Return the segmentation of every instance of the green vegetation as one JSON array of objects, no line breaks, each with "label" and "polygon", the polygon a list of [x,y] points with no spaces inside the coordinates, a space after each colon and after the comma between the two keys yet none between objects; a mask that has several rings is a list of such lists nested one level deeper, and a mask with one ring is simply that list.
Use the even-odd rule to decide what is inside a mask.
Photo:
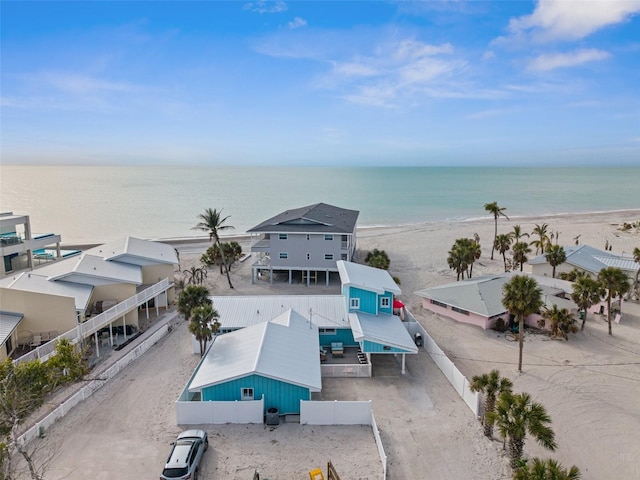
[{"label": "green vegetation", "polygon": [[192,312],[194,308],[209,304],[210,306],[212,301],[208,298],[209,292],[206,287],[198,285],[188,285],[185,289],[181,291],[178,297],[178,310],[188,322],[191,318]]},{"label": "green vegetation", "polygon": [[571,296],[572,301],[576,304],[581,311],[582,321],[581,330],[583,330],[585,325],[589,308],[599,302],[604,293],[601,285],[597,280],[585,275],[577,278],[572,286],[573,290]]},{"label": "green vegetation", "polygon": [[494,369],[489,374],[477,375],[472,377],[470,388],[471,392],[479,392],[483,394],[484,398],[484,410],[482,420],[485,436],[492,439],[493,433],[493,424],[487,420],[487,416],[490,412],[494,412],[497,396],[505,392],[511,392],[513,385],[509,379],[501,377],[499,371]]},{"label": "green vegetation", "polygon": [[472,271],[474,262],[480,258],[481,250],[480,246],[475,240],[467,238],[461,238],[456,240],[449,253],[447,260],[449,267],[457,272],[457,280],[464,279],[465,274],[466,272],[468,278],[472,278]]},{"label": "green vegetation", "polygon": [[615,267],[608,267],[601,270],[598,274],[598,280],[604,291],[604,294],[607,301],[607,310],[608,332],[612,336],[611,315],[611,302],[613,298],[620,297],[620,298],[629,291],[631,287],[628,279],[624,272],[620,269]]},{"label": "green vegetation", "polygon": [[211,304],[205,304],[200,306],[194,307],[191,311],[191,320],[188,327],[189,330],[199,342],[200,346],[200,356],[203,357],[207,344],[218,331],[221,325],[219,321],[219,313],[215,310]]},{"label": "green vegetation", "polygon": [[494,260],[495,241],[497,237],[497,226],[498,218],[502,216],[509,220],[508,216],[503,212],[507,209],[503,207],[499,207],[496,201],[492,202],[484,205],[484,210],[492,214],[494,218],[494,240],[491,253],[491,260]]},{"label": "green vegetation", "polygon": [[552,459],[545,459],[533,458],[532,463],[526,462],[519,468],[515,470],[513,480],[580,480],[581,476],[579,469],[574,465],[569,469],[564,468],[560,463]]},{"label": "green vegetation", "polygon": [[522,371],[522,360],[524,333],[524,321],[527,316],[540,310],[542,306],[542,292],[537,283],[534,279],[526,276],[516,275],[508,282],[503,287],[503,296],[502,303],[507,310],[517,318],[519,326],[518,337],[519,335],[519,354],[518,371]]},{"label": "green vegetation", "polygon": [[228,264],[225,257],[225,253],[220,244],[219,232],[223,230],[232,229],[235,227],[225,224],[229,217],[229,216],[222,218],[222,211],[218,211],[215,209],[207,208],[204,213],[200,214],[198,217],[200,221],[193,229],[208,232],[211,241],[220,248],[222,257],[222,264],[224,265],[227,278],[230,288],[233,289],[230,277]]},{"label": "green vegetation", "polygon": [[364,260],[366,264],[372,267],[381,269],[388,270],[390,266],[390,260],[388,254],[383,250],[379,250],[375,247],[374,250],[368,253]]}]

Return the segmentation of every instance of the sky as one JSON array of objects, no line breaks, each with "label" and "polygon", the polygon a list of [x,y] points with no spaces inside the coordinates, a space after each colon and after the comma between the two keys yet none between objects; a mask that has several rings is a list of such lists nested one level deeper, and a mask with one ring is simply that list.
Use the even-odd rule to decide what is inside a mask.
[{"label": "sky", "polygon": [[358,166],[504,166],[609,165],[640,166],[640,0],[438,1],[81,1],[4,1],[0,2],[0,151],[2,164],[283,165]]}]

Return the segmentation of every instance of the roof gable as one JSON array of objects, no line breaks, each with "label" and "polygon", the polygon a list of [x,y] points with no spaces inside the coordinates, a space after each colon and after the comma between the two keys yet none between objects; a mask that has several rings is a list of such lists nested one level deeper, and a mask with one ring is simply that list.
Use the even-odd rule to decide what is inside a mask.
[{"label": "roof gable", "polygon": [[[611,267],[619,268],[625,271],[635,272],[640,268],[640,264],[636,263],[632,258],[627,258],[620,255],[594,248],[588,245],[572,246],[564,247],[566,258],[566,263],[583,270],[596,274],[604,268]],[[545,253],[536,257],[529,262],[531,265],[543,264],[547,262]]]},{"label": "roof gable", "polygon": [[105,260],[142,266],[158,264],[168,264],[175,265],[179,264],[175,250],[172,246],[164,243],[140,239],[130,236],[123,239],[95,247],[86,252],[101,257]]},{"label": "roof gable", "polygon": [[349,210],[323,203],[319,203],[309,206],[288,210],[273,217],[248,230],[249,233],[266,232],[328,233],[345,234],[352,234],[355,230],[359,212],[354,210]]},{"label": "roof gable", "polygon": [[205,388],[250,375],[255,374],[319,391],[321,387],[321,380],[318,350],[318,329],[293,310],[288,310],[270,321],[221,335],[217,336],[200,363],[189,386],[189,391],[199,391]]},{"label": "roof gable", "polygon": [[375,268],[365,265],[339,260],[337,264],[342,286],[353,286],[380,294],[384,294],[387,291],[397,295],[401,295],[401,290],[387,271],[382,269]]}]

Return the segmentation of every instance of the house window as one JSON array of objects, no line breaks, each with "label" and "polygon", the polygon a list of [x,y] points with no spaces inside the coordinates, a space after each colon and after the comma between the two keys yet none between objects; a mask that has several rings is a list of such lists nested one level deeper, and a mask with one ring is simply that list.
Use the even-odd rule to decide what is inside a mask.
[{"label": "house window", "polygon": [[288,259],[288,253],[284,252],[280,252],[279,254],[279,258],[282,259]]},{"label": "house window", "polygon": [[341,254],[341,258],[343,261],[347,261],[348,259],[347,255],[348,254],[345,253]]},{"label": "house window", "polygon": [[288,234],[284,233],[280,233],[279,235],[279,239],[282,240],[287,240],[288,238]]},{"label": "house window", "polygon": [[310,239],[310,234],[306,234],[306,240],[309,241]]},{"label": "house window", "polygon": [[333,234],[325,234],[324,237],[324,239],[328,241],[332,241],[333,239]]},{"label": "house window", "polygon": [[360,299],[358,298],[351,298],[350,301],[350,308],[353,309],[359,309],[360,307]]},{"label": "house window", "polygon": [[332,260],[334,259],[333,254],[325,254],[324,257],[325,260]]},{"label": "house window", "polygon": [[391,349],[391,347],[386,345],[384,345],[383,348],[384,351],[390,351]]},{"label": "house window", "polygon": [[452,307],[451,310],[468,316],[469,314],[469,312],[465,310],[461,309],[457,307]]},{"label": "house window", "polygon": [[241,400],[254,400],[254,389],[252,388],[242,388],[241,391]]},{"label": "house window", "polygon": [[380,300],[380,308],[389,308],[390,304],[390,298],[388,297],[381,297]]},{"label": "house window", "polygon": [[336,333],[336,329],[334,328],[319,328],[319,334],[324,335],[335,335]]},{"label": "house window", "polygon": [[441,306],[439,307],[447,308],[447,304],[440,302],[436,300],[430,299],[430,303],[434,305]]}]

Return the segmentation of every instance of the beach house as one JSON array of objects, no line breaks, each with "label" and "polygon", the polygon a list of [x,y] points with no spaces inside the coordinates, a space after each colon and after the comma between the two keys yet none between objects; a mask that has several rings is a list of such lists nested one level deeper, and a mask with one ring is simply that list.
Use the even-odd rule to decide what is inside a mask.
[{"label": "beach house", "polygon": [[319,274],[324,277],[325,285],[329,284],[330,274],[337,271],[336,262],[340,260],[351,261],[355,252],[356,244],[356,226],[359,212],[322,203],[311,205],[285,211],[248,230],[252,237],[251,252],[257,253],[258,259],[252,266],[252,283],[258,278],[268,278],[269,282],[273,282],[274,274],[285,274],[290,284],[294,279],[306,284],[317,283]]},{"label": "beach house", "polygon": [[[422,299],[422,305],[427,310],[460,322],[478,326],[484,329],[494,328],[499,317],[507,324],[512,317],[502,303],[504,285],[510,281],[514,275],[530,275],[516,272],[507,272],[501,274],[487,275],[450,283],[414,292]],[[542,292],[544,305],[550,307],[556,305],[561,308],[566,308],[573,313],[577,313],[577,307],[570,299],[572,288],[571,282],[541,276],[531,275],[536,281]],[[537,326],[537,321],[542,315],[535,313],[525,318],[525,323],[532,326]]]},{"label": "beach house", "polygon": [[[588,245],[564,246],[566,261],[556,267],[556,276],[564,272],[571,272],[574,268],[580,271],[588,274],[595,279],[601,270],[608,267],[615,267],[620,269],[627,275],[632,285],[635,280],[636,274],[640,268],[640,264],[636,263],[631,254],[624,255],[597,249]],[[547,261],[545,253],[530,260],[531,270],[532,273],[539,276],[551,276],[553,270],[551,266]]]},{"label": "beach house", "polygon": [[289,309],[272,319],[222,335],[216,336],[197,368],[181,398],[185,400],[211,402],[263,401],[258,417],[262,422],[263,409],[275,411],[280,415],[300,414],[300,400],[311,400],[311,393],[320,391],[322,386],[318,350],[318,328],[294,310]]},{"label": "beach house", "polygon": [[69,331],[68,339],[93,336],[97,345],[99,330],[108,327],[111,346],[120,329],[124,337],[139,326],[138,308],[165,308],[174,301],[173,274],[178,261],[175,251],[170,245],[129,237],[123,239],[89,249],[76,256],[47,264],[33,270],[20,272],[0,279],[1,337],[0,359],[13,355],[17,349],[24,350],[36,349],[38,358],[45,352],[50,353],[53,347],[44,348],[46,343]]},{"label": "beach house", "polygon": [[3,260],[0,266],[0,277],[26,270],[30,270],[39,264],[79,254],[80,250],[60,250],[61,235],[51,233],[32,233],[30,215],[15,215],[11,212],[0,213],[0,255]]}]

